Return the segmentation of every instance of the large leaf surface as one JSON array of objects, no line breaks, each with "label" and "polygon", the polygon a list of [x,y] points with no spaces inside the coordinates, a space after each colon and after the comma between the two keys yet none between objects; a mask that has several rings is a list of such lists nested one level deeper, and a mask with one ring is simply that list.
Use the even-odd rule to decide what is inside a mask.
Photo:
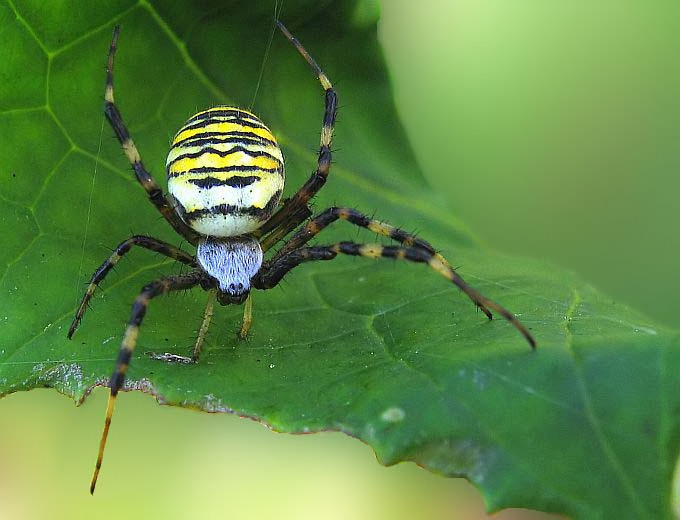
[{"label": "large leaf surface", "polygon": [[[241,308],[219,308],[200,364],[189,367],[150,360],[145,351],[189,353],[202,316],[205,293],[194,291],[154,301],[143,327],[138,351],[130,369],[128,386],[155,394],[163,403],[239,413],[287,432],[340,429],[369,443],[385,465],[409,459],[444,475],[464,476],[479,485],[492,510],[512,506],[563,512],[578,518],[670,518],[670,480],[678,447],[680,342],[677,333],[659,328],[636,313],[607,299],[570,275],[531,261],[505,258],[481,249],[471,234],[442,205],[437,191],[426,185],[410,153],[395,112],[381,54],[375,38],[376,7],[370,2],[332,3],[324,9],[315,2],[287,2],[282,16],[339,88],[341,103],[332,176],[316,202],[318,210],[332,204],[350,205],[421,233],[445,253],[469,282],[516,313],[534,332],[540,348],[534,353],[504,320],[489,322],[454,287],[422,266],[346,258],[298,268],[280,288],[255,295],[255,321],[248,343],[236,340]],[[112,2],[90,5],[66,1],[48,14],[43,3],[17,0],[0,6],[0,144],[4,162],[0,168],[2,250],[0,394],[49,385],[78,400],[109,378],[132,300],[143,283],[180,267],[143,251],[134,251],[106,281],[72,342],[64,336],[89,275],[115,245],[135,232],[179,242],[144,197],[101,113],[104,63],[113,23],[122,24],[116,75],[116,98],[148,166],[161,179],[169,139],[190,114],[218,102],[250,106],[264,55],[268,56],[254,108],[278,135],[287,158],[288,194],[312,172],[322,114],[322,90],[293,48],[277,33],[268,52],[273,9],[244,4]],[[375,237],[339,222],[320,243],[343,239],[374,241]]]}]

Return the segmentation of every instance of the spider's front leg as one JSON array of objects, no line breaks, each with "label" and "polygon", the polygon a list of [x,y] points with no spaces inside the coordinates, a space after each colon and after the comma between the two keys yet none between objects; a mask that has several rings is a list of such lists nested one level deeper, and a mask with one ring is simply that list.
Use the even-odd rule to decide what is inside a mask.
[{"label": "spider's front leg", "polygon": [[132,307],[131,316],[126,329],[114,370],[109,383],[110,391],[107,408],[104,428],[101,439],[97,460],[90,487],[90,492],[93,493],[95,488],[102,461],[107,438],[114,409],[116,397],[123,385],[132,355],[137,343],[140,327],[144,317],[150,300],[157,296],[173,291],[186,289],[199,285],[204,278],[204,274],[200,271],[194,271],[186,275],[164,277],[150,283],[143,288]]},{"label": "spider's front leg", "polygon": [[[190,364],[197,363],[201,354],[207,334],[214,312],[214,304],[216,299],[217,293],[215,289],[209,289],[209,295],[204,312],[204,316],[198,331],[192,354],[190,357],[167,352],[160,354],[148,351],[147,355],[152,359],[172,363]],[[242,340],[246,340],[252,323],[252,296],[249,294],[244,303],[244,311],[242,321],[242,325],[237,334],[237,337]]]},{"label": "spider's front leg", "polygon": [[214,312],[214,305],[216,297],[216,291],[213,289],[208,289],[208,298],[204,312],[203,318],[200,326],[198,330],[192,354],[190,357],[167,352],[161,354],[153,352],[145,352],[150,359],[172,363],[193,364],[198,362]]}]

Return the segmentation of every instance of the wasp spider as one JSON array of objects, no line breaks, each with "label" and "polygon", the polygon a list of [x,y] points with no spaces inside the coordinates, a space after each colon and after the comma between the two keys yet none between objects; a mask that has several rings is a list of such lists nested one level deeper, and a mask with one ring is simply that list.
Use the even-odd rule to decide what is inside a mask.
[{"label": "wasp spider", "polygon": [[[281,23],[277,22],[279,29],[296,48],[318,78],[325,93],[325,108],[316,170],[294,195],[281,202],[284,183],[284,166],[282,153],[271,131],[250,111],[228,106],[218,106],[198,113],[190,118],[174,137],[167,160],[168,196],[164,193],[146,169],[114,101],[112,71],[120,27],[115,26],[108,56],[105,95],[105,113],[139,181],[151,201],[177,233],[197,248],[193,256],[170,244],[148,236],[134,236],[120,243],[112,254],[94,273],[68,332],[70,339],[79,324],[96,287],[124,255],[135,245],[165,255],[191,267],[187,274],[162,277],[144,286],[135,301],[109,385],[110,391],[104,428],[90,490],[94,491],[117,395],[123,384],[146,310],[151,299],[170,292],[199,286],[211,295],[191,358],[167,354],[159,357],[172,361],[197,362],[212,314],[213,298],[223,305],[245,303],[243,323],[239,335],[245,338],[251,323],[251,289],[267,290],[276,286],[287,273],[304,262],[334,259],[338,254],[378,258],[390,258],[425,263],[460,289],[491,319],[493,310],[505,318],[535,347],[535,340],[522,323],[507,310],[470,287],[428,242],[391,225],[371,218],[351,208],[331,207],[312,218],[308,203],[326,182],[331,162],[331,143],[337,107],[337,95],[326,75],[299,42]],[[348,241],[327,245],[307,246],[308,242],[338,218],[394,240],[398,245],[361,244]],[[296,230],[271,258],[264,260],[264,252]]]}]

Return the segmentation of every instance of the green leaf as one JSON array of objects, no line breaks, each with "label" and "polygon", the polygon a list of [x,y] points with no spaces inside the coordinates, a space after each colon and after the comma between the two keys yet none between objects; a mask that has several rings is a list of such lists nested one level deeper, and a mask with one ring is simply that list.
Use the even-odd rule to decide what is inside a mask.
[{"label": "green leaf", "polygon": [[[205,294],[198,290],[152,301],[126,386],[154,394],[162,403],[238,413],[289,433],[338,429],[369,443],[384,465],[409,459],[443,475],[464,476],[479,486],[490,509],[525,507],[568,514],[576,518],[670,518],[671,473],[678,454],[680,336],[609,300],[571,275],[531,260],[503,257],[482,249],[471,233],[444,208],[440,187],[427,185],[412,156],[396,114],[376,32],[377,8],[369,1],[318,3],[286,1],[282,18],[334,81],[341,99],[332,177],[315,201],[318,211],[332,204],[348,205],[420,233],[439,248],[473,286],[515,312],[536,336],[540,347],[533,353],[515,329],[502,319],[489,322],[450,284],[423,266],[352,258],[301,266],[278,289],[255,294],[254,323],[248,342],[236,340],[242,310],[238,307],[218,308],[200,364],[187,366],[150,360],[148,352],[190,353],[203,312]],[[277,33],[268,49],[274,6],[249,7],[207,2],[108,2],[86,10],[82,2],[64,1],[46,17],[43,3],[15,0],[0,7],[0,149],[4,159],[0,171],[2,249],[0,394],[47,386],[80,400],[109,378],[131,304],[141,286],[160,275],[177,272],[181,267],[144,251],[133,251],[106,280],[72,341],[65,334],[89,276],[116,244],[137,232],[181,243],[146,200],[102,114],[103,66],[114,23],[122,24],[116,67],[116,99],[147,165],[161,180],[169,140],[180,125],[197,110],[220,103],[250,106],[261,69],[264,73],[253,106],[280,139],[287,159],[288,194],[301,184],[314,168],[323,108],[322,89],[296,51]],[[319,239],[320,244],[343,239],[372,242],[376,237],[340,222]]]}]

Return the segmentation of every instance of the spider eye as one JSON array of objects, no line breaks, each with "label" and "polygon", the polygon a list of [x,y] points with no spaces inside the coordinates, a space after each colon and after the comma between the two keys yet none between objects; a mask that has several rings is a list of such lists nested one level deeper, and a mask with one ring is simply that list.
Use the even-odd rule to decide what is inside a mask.
[{"label": "spider eye", "polygon": [[228,287],[227,292],[233,295],[239,294],[243,293],[245,288],[243,283],[239,282],[240,283],[230,283]]}]

